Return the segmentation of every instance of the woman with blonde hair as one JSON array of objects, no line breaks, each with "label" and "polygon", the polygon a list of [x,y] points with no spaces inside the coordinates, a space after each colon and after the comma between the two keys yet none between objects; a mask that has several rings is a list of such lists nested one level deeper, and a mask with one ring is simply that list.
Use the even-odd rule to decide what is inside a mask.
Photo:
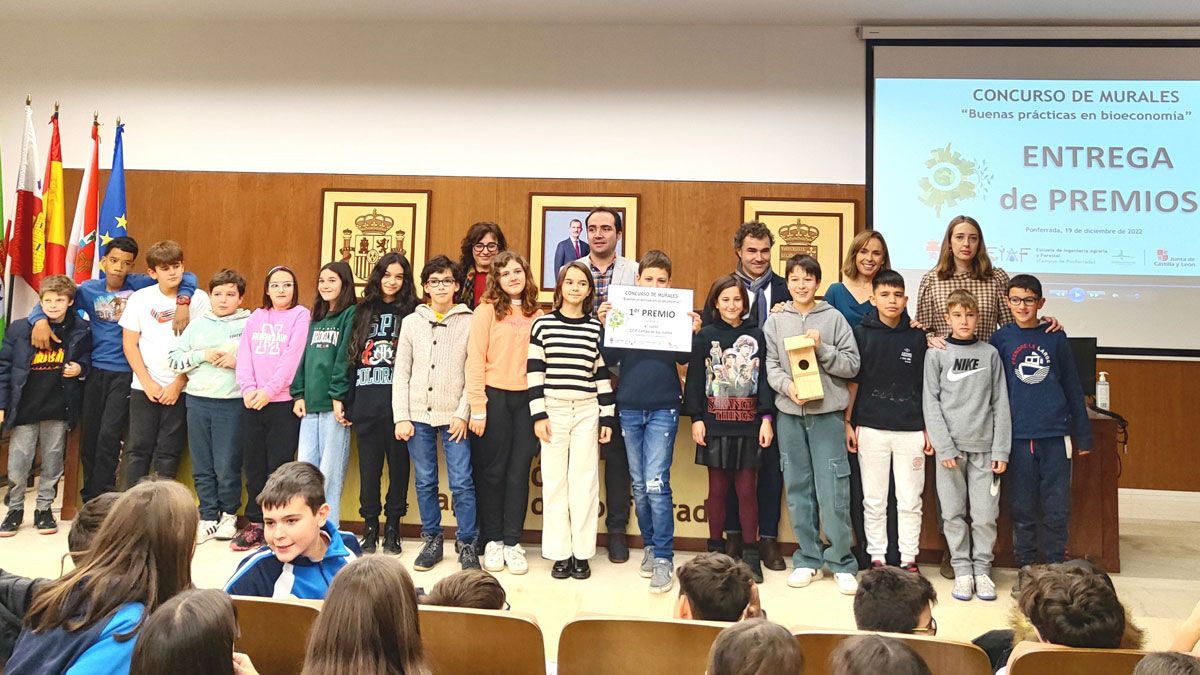
[{"label": "woman with blonde hair", "polygon": [[354,561],[343,568],[334,578],[319,616],[310,632],[302,675],[428,675],[431,670],[426,660],[420,634],[417,595],[411,578],[397,557],[370,555]]}]

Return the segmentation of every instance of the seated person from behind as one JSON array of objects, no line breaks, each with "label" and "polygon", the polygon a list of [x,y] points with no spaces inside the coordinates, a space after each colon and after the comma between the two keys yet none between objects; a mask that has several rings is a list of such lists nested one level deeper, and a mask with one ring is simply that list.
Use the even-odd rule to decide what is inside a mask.
[{"label": "seated person from behind", "polygon": [[862,575],[853,605],[856,627],[863,631],[932,635],[936,634],[936,624],[932,616],[932,607],[937,601],[937,594],[929,580],[920,574],[893,567],[871,568]]},{"label": "seated person from behind", "polygon": [[[1126,630],[1126,613],[1112,586],[1100,575],[1076,566],[1056,564],[1033,568],[1023,584],[1018,603],[1020,610],[1030,621],[1042,646],[1106,649],[1119,648]],[[1039,642],[1022,642],[1015,646],[1009,659],[1010,664],[1022,653],[1039,649]],[[1007,666],[997,672],[1002,674],[1007,672]]]},{"label": "seated person from behind", "polygon": [[757,599],[753,592],[754,582],[747,567],[725,554],[709,552],[698,556],[679,567],[677,574],[680,590],[674,613],[675,619],[735,622],[752,615],[759,615],[761,611],[757,606]]},{"label": "seated person from behind", "polygon": [[242,561],[224,589],[228,594],[265,597],[293,597],[305,599],[324,599],[332,579],[347,563],[361,556],[361,548],[353,534],[339,531],[328,518],[330,507],[325,501],[324,478],[318,468],[305,462],[288,462],[271,474],[257,500],[263,509],[265,545]]},{"label": "seated person from behind", "polygon": [[783,675],[798,675],[804,671],[804,659],[797,640],[786,628],[763,619],[747,619],[723,629],[714,641],[710,649],[706,675],[737,675],[767,673]]},{"label": "seated person from behind", "polygon": [[454,607],[491,610],[503,610],[508,608],[505,589],[493,575],[482,569],[469,569],[455,572],[436,582],[429,593],[421,598],[421,604],[448,607]]}]

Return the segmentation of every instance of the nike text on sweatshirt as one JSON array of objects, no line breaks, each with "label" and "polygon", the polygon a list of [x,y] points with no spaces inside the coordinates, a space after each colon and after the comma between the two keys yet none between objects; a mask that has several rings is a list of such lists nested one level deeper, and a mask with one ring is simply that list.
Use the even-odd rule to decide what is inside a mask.
[{"label": "nike text on sweatshirt", "polygon": [[951,459],[961,454],[990,452],[992,461],[1008,461],[1011,442],[1011,421],[1002,364],[998,353],[992,346],[974,339],[966,340],[948,338],[946,349],[929,349],[925,356],[923,410],[927,432],[939,460]]}]

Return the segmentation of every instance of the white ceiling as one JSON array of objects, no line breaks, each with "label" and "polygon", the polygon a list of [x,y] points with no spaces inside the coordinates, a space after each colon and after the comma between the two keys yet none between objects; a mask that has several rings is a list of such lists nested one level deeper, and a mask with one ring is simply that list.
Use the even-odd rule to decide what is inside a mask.
[{"label": "white ceiling", "polygon": [[5,3],[6,24],[22,18],[89,21],[109,19],[147,20],[262,21],[401,21],[463,23],[741,24],[850,25],[864,23],[953,24],[1047,24],[1200,25],[1200,3],[1195,0],[1002,0],[995,2],[976,0],[658,0],[197,0],[189,2],[177,0],[58,0],[54,2]]}]

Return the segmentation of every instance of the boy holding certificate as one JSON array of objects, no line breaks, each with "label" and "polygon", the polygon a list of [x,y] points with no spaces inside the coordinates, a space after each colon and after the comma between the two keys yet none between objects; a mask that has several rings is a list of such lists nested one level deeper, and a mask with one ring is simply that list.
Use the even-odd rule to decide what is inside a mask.
[{"label": "boy holding certificate", "polygon": [[[632,478],[634,503],[639,526],[646,546],[640,569],[641,576],[650,578],[650,593],[665,593],[673,587],[673,548],[674,518],[670,478],[674,441],[678,425],[681,391],[677,365],[687,364],[688,353],[641,349],[608,348],[602,351],[607,364],[621,367],[622,378],[616,393],[617,408]],[[663,251],[652,250],[640,259],[636,284],[641,287],[669,288],[672,270],[671,260]],[[598,309],[598,317],[604,326],[611,305],[606,302]],[[694,332],[699,329],[700,317],[693,312],[689,314]]]}]

